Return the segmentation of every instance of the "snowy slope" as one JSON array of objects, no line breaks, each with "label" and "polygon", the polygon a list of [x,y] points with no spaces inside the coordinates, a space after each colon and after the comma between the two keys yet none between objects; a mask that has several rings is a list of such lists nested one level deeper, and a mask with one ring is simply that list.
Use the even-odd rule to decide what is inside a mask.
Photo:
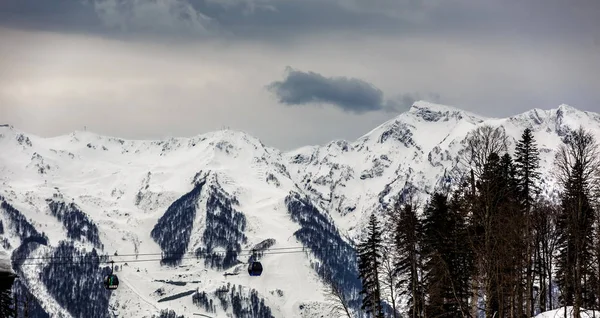
[{"label": "snowy slope", "polygon": [[[535,316],[534,318],[565,318],[565,310],[566,312],[566,318],[573,318],[573,306],[567,306],[566,308],[564,307],[554,310],[541,313]],[[589,318],[600,317],[600,311],[596,311],[581,309],[580,314],[580,318]]]},{"label": "snowy slope", "polygon": [[[488,118],[447,106],[418,101],[409,111],[379,126],[355,141],[335,141],[323,146],[309,146],[285,153],[265,146],[258,139],[241,132],[224,130],[189,138],[173,138],[161,141],[126,140],[80,131],[52,138],[43,138],[22,132],[12,126],[0,126],[0,195],[5,203],[0,210],[0,217],[5,229],[0,238],[6,251],[14,253],[34,230],[48,242],[26,251],[28,257],[46,257],[52,255],[62,240],[72,241],[78,249],[109,255],[117,262],[120,287],[110,295],[108,306],[113,316],[150,317],[161,309],[169,308],[186,317],[198,312],[213,317],[225,317],[232,312],[231,303],[225,308],[214,292],[228,286],[242,286],[245,294],[254,289],[275,317],[304,317],[327,314],[321,279],[311,264],[316,261],[337,270],[345,277],[352,273],[352,266],[342,269],[345,249],[309,254],[319,243],[314,237],[302,237],[299,230],[319,225],[318,234],[341,243],[348,242],[360,235],[360,229],[372,211],[380,212],[409,186],[418,188],[424,197],[456,168],[458,153],[467,134],[481,124],[501,125],[515,141],[526,127],[532,128],[542,152],[544,169],[550,169],[554,151],[567,131],[580,124],[600,135],[600,115],[579,111],[566,105],[550,110],[534,110],[508,118]],[[37,296],[41,307],[52,316],[68,312],[66,306],[39,275],[47,264],[22,266],[27,288]],[[219,253],[232,248],[238,248],[237,264],[225,269],[207,264],[204,260],[185,256],[177,266],[160,266],[161,253],[180,251],[192,257],[196,253]],[[248,277],[245,267],[251,247],[268,239],[274,240],[273,253],[267,252],[262,259],[265,270],[261,277]],[[212,313],[194,304],[189,292],[207,292],[217,311]],[[547,194],[554,192],[552,178],[546,173]],[[180,297],[167,298],[182,293]]]},{"label": "snowy slope", "polygon": [[[337,224],[352,237],[359,236],[357,230],[371,212],[383,209],[407,188],[416,187],[422,195],[421,202],[447,177],[452,177],[454,169],[460,168],[458,154],[468,133],[477,127],[483,125],[502,126],[511,140],[511,153],[525,128],[532,129],[540,150],[542,170],[551,172],[555,150],[568,130],[577,128],[580,124],[600,137],[600,114],[579,111],[567,105],[560,105],[557,109],[544,110],[536,109],[508,118],[486,118],[452,107],[420,101],[415,103],[409,111],[381,125],[354,142],[334,141],[322,147],[300,149],[286,154],[290,173],[320,205],[324,209],[330,211]],[[543,178],[545,195],[554,196],[556,191],[551,173],[544,173]]]}]

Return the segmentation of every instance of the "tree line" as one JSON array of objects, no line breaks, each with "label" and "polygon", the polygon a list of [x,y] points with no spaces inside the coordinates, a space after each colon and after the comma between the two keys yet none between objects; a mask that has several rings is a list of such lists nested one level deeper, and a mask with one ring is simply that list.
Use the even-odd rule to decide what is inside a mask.
[{"label": "tree line", "polygon": [[[552,172],[560,191],[557,199],[541,192],[542,174],[540,167],[540,152],[531,130],[525,128],[511,155],[508,139],[502,127],[481,126],[470,134],[460,155],[467,173],[456,180],[451,187],[438,188],[423,205],[412,195],[408,195],[379,216],[372,214],[365,230],[366,236],[357,246],[357,258],[362,288],[362,304],[358,315],[377,318],[390,317],[432,318],[445,317],[511,317],[532,317],[539,313],[565,306],[573,306],[572,317],[579,317],[582,309],[600,309],[600,215],[598,189],[600,169],[599,146],[593,134],[581,127],[568,133],[556,151]],[[344,305],[336,307],[340,316],[353,317]],[[336,290],[334,281],[328,281],[332,291]],[[333,297],[343,305],[344,297]]]}]

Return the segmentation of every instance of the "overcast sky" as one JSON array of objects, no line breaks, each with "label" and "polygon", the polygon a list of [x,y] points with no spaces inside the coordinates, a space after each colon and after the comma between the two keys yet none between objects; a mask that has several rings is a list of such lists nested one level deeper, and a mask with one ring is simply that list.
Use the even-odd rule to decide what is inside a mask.
[{"label": "overcast sky", "polygon": [[9,123],[24,131],[48,137],[86,128],[97,133],[137,139],[191,136],[225,127],[246,131],[271,146],[287,149],[309,144],[322,144],[334,139],[354,139],[406,110],[414,100],[421,99],[451,105],[487,116],[509,116],[534,108],[550,109],[565,103],[580,109],[600,112],[600,1],[592,0],[150,0],[1,0],[0,5],[0,124]]}]

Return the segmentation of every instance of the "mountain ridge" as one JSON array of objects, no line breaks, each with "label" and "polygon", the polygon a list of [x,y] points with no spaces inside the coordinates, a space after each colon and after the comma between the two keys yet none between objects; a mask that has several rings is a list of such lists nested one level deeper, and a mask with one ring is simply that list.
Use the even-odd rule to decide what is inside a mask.
[{"label": "mountain ridge", "polygon": [[[444,119],[448,116],[463,116],[477,122],[481,122],[489,120],[517,119],[528,117],[547,118],[554,114],[561,114],[565,113],[576,114],[582,114],[593,117],[600,120],[600,113],[589,111],[580,110],[574,107],[564,103],[554,108],[544,109],[538,108],[534,108],[512,116],[502,118],[485,116],[453,106],[430,102],[424,100],[420,100],[413,103],[408,110],[384,122],[370,131],[358,137],[355,141],[363,138],[379,128],[397,120],[409,116],[414,116],[420,118],[431,116],[430,114],[440,114]],[[185,137],[170,137],[151,139],[141,139],[125,138],[97,133],[90,131],[75,130],[68,133],[47,137],[33,134],[20,130],[13,125],[7,123],[0,125],[0,133],[7,129],[13,133],[22,134],[39,139],[56,139],[65,138],[69,136],[76,139],[84,136],[107,139],[112,141],[145,142],[152,142],[185,141],[192,142],[199,139],[212,137],[220,134],[224,136],[228,134],[231,136],[238,135],[258,141],[263,147],[275,149],[277,148],[265,145],[260,139],[245,131],[233,129],[225,129],[217,130]],[[340,139],[328,142],[322,145],[303,145],[291,150],[284,152],[291,152],[306,147],[322,147],[330,143],[338,141],[345,142],[354,142],[346,139]]]},{"label": "mountain ridge", "polygon": [[[370,213],[381,213],[410,190],[415,188],[423,200],[456,173],[466,136],[480,125],[502,126],[511,141],[511,153],[524,128],[532,128],[541,153],[544,195],[553,196],[557,191],[550,173],[554,152],[566,132],[581,125],[600,137],[600,115],[564,105],[548,110],[534,109],[508,118],[487,118],[452,107],[420,101],[408,111],[385,122],[354,141],[335,140],[321,146],[306,146],[284,152],[264,145],[259,139],[241,131],[223,130],[194,136],[156,140],[129,140],[81,131],[49,138],[28,134],[10,126],[0,127],[0,195],[12,208],[0,208],[0,219],[8,230],[2,234],[3,251],[30,257],[89,252],[95,247],[101,255],[130,254],[143,259],[143,253],[161,254],[172,251],[207,254],[214,250],[237,250],[226,259],[182,259],[170,265],[161,265],[159,261],[144,261],[123,266],[118,273],[123,284],[108,298],[97,286],[103,277],[88,277],[81,273],[67,279],[82,281],[112,317],[121,316],[150,317],[161,309],[170,308],[186,316],[199,311],[218,318],[233,314],[231,304],[218,306],[215,313],[193,301],[200,299],[220,303],[217,292],[229,283],[240,286],[245,294],[256,293],[272,311],[274,317],[309,317],[326,312],[327,301],[321,292],[325,275],[332,274],[350,290],[356,287],[352,246],[361,235],[361,229]],[[25,279],[20,288],[40,294],[39,305],[50,314],[85,312],[97,307],[75,308],[60,304],[65,295],[58,295],[50,277],[36,278],[38,269],[61,274],[61,268],[40,265],[18,267]],[[299,249],[297,253],[263,255],[265,270],[263,276],[253,279],[244,275],[247,251],[267,241],[275,249]],[[47,245],[24,246],[23,227],[47,236]],[[192,286],[207,294],[183,296]],[[166,281],[185,281],[182,286],[170,284]]]}]

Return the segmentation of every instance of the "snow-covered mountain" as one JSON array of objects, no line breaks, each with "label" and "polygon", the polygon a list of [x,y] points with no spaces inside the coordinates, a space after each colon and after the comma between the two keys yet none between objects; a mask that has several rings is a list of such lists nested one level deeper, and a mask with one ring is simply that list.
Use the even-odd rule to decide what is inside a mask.
[{"label": "snow-covered mountain", "polygon": [[[410,187],[415,187],[424,198],[459,169],[458,157],[468,133],[480,125],[502,126],[515,143],[525,128],[531,127],[541,150],[543,170],[550,171],[555,150],[566,132],[581,125],[600,136],[600,114],[580,111],[565,104],[550,110],[535,109],[509,118],[487,118],[455,108],[421,101],[414,104],[410,110],[379,126],[355,141],[334,141],[326,145],[305,147],[285,153],[266,146],[257,139],[242,132],[224,130],[189,138],[173,138],[161,141],[127,140],[80,131],[58,137],[44,138],[28,134],[8,125],[0,125],[0,240],[4,250],[12,254],[21,276],[15,287],[19,294],[35,294],[36,309],[52,316],[74,317],[105,316],[149,317],[168,307],[187,317],[199,313],[212,317],[222,317],[248,309],[253,317],[303,317],[327,315],[328,311],[321,278],[329,274],[348,290],[358,287],[352,244],[369,214],[374,211],[379,213]],[[102,277],[110,270],[94,265],[94,260],[114,260],[121,284],[115,292],[103,290]],[[265,269],[261,277],[248,277],[246,267],[252,249],[265,252],[260,259]],[[72,256],[87,257],[82,265],[56,261],[58,257]],[[544,174],[547,195],[555,193],[551,173]]]}]

